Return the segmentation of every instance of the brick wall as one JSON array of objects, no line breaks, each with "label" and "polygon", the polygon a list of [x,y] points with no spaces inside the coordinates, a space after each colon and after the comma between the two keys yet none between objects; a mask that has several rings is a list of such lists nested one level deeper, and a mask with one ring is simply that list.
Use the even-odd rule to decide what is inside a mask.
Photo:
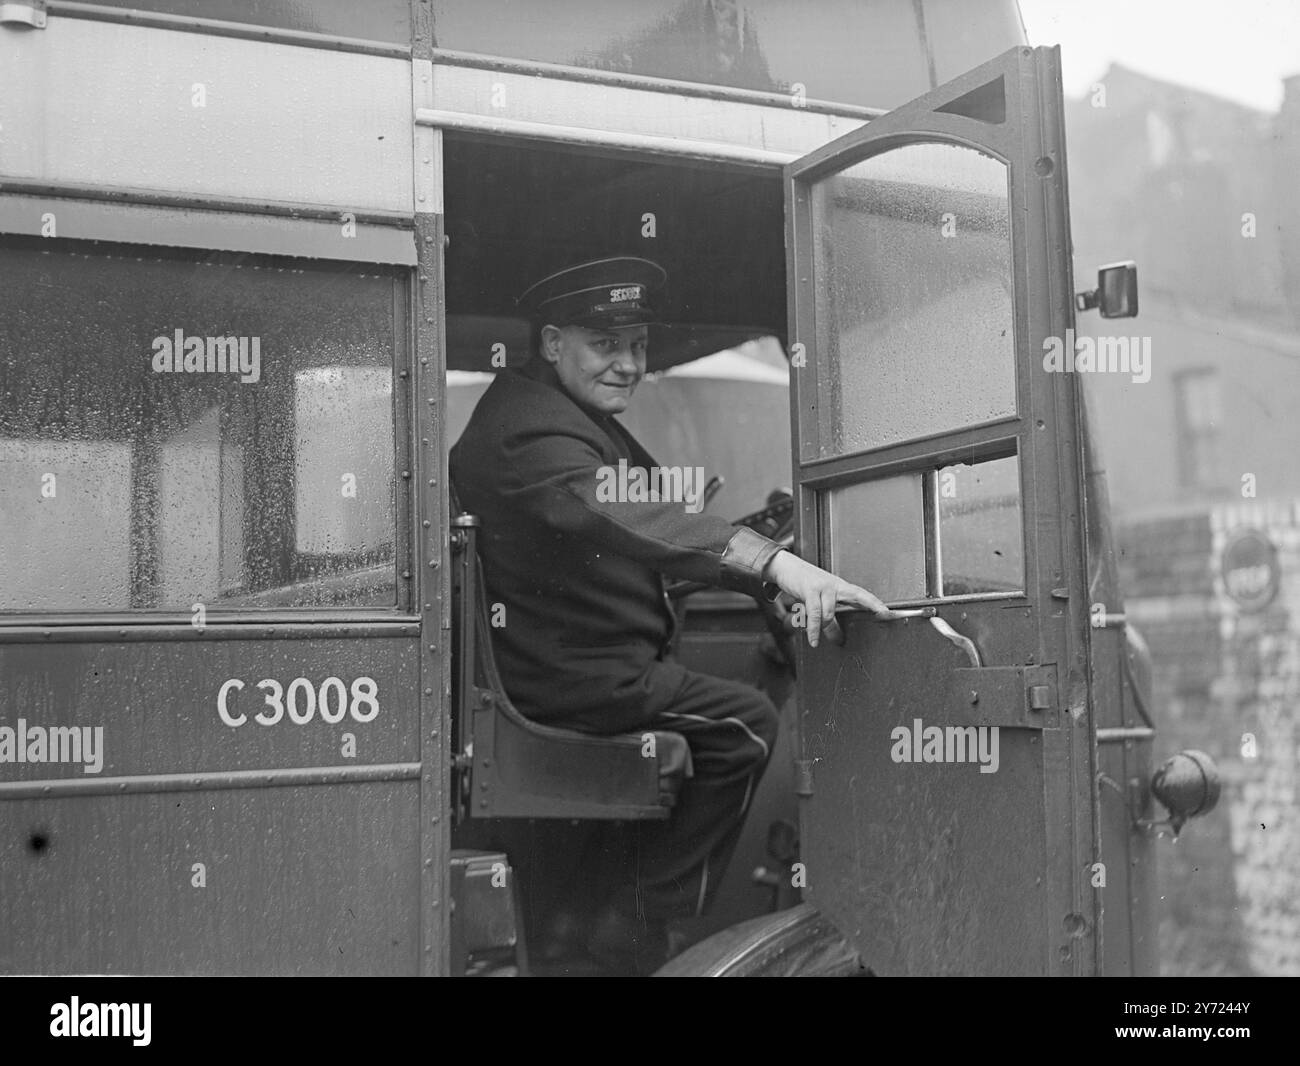
[{"label": "brick wall", "polygon": [[[1284,504],[1247,501],[1240,505],[1160,517],[1130,518],[1117,528],[1126,611],[1151,646],[1157,735],[1155,764],[1182,748],[1200,748],[1214,757],[1222,773],[1223,793],[1217,810],[1186,825],[1178,841],[1162,840],[1158,850],[1161,966],[1165,974],[1300,974],[1300,826],[1297,819],[1298,734],[1296,716],[1300,699],[1300,501]],[[1260,613],[1242,613],[1225,593],[1219,573],[1223,547],[1232,533],[1247,526],[1264,532],[1277,547],[1283,580],[1275,601]]]}]

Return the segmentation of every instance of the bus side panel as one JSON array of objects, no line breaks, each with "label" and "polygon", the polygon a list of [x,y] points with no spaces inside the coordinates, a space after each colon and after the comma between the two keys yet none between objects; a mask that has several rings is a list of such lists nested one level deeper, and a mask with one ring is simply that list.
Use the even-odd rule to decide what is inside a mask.
[{"label": "bus side panel", "polygon": [[219,627],[202,638],[0,645],[0,972],[295,974],[416,973],[420,936],[420,783],[415,626],[385,625],[345,639],[219,639],[246,635],[249,627]]},{"label": "bus side panel", "polygon": [[418,782],[406,781],[16,800],[2,804],[0,862],[4,871],[0,899],[0,971],[7,973],[64,973],[220,975],[412,975],[418,964]]}]

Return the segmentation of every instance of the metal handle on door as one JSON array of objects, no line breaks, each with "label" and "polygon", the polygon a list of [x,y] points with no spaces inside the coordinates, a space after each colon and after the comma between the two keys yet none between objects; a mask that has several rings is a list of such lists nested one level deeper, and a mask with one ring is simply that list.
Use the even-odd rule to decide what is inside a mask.
[{"label": "metal handle on door", "polygon": [[956,632],[946,621],[939,617],[935,616],[929,618],[931,624],[937,632],[967,655],[972,666],[978,668],[983,666],[978,649],[972,640]]},{"label": "metal handle on door", "polygon": [[972,640],[958,633],[944,620],[937,616],[937,610],[934,606],[920,608],[895,610],[892,618],[875,620],[880,621],[891,621],[915,618],[927,618],[939,634],[967,655],[972,666],[978,668],[984,666],[977,647]]}]

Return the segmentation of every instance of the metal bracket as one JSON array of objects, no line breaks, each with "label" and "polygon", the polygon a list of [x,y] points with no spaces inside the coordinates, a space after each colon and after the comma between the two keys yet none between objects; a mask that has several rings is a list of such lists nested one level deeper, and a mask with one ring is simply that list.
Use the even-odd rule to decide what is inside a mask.
[{"label": "metal bracket", "polygon": [[0,0],[0,25],[25,25],[33,28],[42,29],[46,28],[47,21],[46,0]]},{"label": "metal bracket", "polygon": [[1046,665],[963,668],[954,669],[950,678],[948,705],[955,719],[965,719],[970,725],[1030,729],[1055,728],[1059,723],[1058,689],[1055,664]]}]

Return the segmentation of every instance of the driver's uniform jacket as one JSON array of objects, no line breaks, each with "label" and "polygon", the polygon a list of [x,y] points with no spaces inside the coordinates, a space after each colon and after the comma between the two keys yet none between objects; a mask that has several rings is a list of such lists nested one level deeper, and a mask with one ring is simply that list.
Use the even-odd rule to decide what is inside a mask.
[{"label": "driver's uniform jacket", "polygon": [[675,620],[664,591],[663,576],[687,579],[762,596],[762,571],[781,546],[755,532],[712,515],[687,513],[681,500],[654,502],[608,501],[598,487],[623,458],[629,467],[655,467],[654,460],[614,418],[589,412],[567,394],[550,364],[536,357],[520,369],[501,372],[485,393],[450,457],[450,471],[461,509],[481,518],[480,552],[483,559],[494,647],[507,691],[520,712],[537,720],[605,733],[637,729],[670,708],[688,675],[667,656]]}]

